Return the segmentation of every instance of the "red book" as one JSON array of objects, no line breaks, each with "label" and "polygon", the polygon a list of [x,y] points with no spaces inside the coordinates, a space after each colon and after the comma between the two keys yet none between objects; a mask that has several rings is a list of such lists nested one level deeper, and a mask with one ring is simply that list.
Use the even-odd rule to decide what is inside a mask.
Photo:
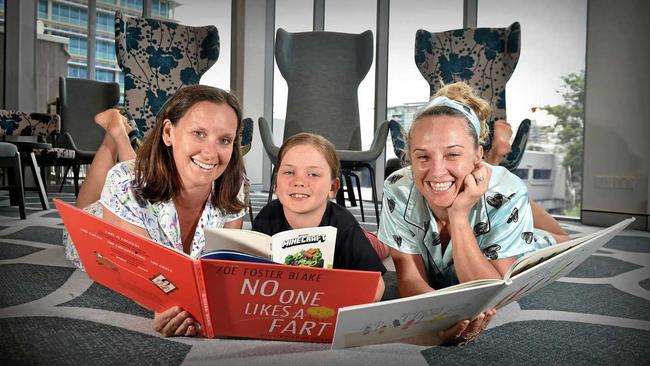
[{"label": "red book", "polygon": [[207,337],[240,337],[329,343],[332,339],[339,307],[372,302],[380,279],[380,272],[356,271],[290,266],[278,264],[194,258],[118,227],[56,198],[54,202],[73,241],[88,275],[91,279],[131,299],[145,307],[158,312],[177,306],[187,310],[200,325],[200,333]]}]

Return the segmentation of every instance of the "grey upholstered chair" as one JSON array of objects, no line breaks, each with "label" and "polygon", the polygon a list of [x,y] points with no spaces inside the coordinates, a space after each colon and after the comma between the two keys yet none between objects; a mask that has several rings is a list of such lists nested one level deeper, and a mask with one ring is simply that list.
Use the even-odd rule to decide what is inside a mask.
[{"label": "grey upholstered chair", "polygon": [[115,106],[119,103],[120,93],[119,83],[107,83],[92,80],[60,77],[59,82],[59,107],[61,119],[61,130],[62,134],[58,139],[57,146],[75,150],[74,160],[72,164],[66,168],[62,185],[65,181],[69,168],[73,167],[75,195],[79,192],[79,173],[81,165],[92,163],[97,148],[101,145],[105,131],[94,122],[94,116],[98,113]]},{"label": "grey upholstered chair", "polygon": [[201,77],[218,59],[220,47],[219,34],[215,26],[192,27],[166,21],[125,16],[118,10],[115,14],[116,57],[125,77],[125,107],[127,114],[144,136],[155,125],[155,117],[167,99],[183,86],[198,84]]},{"label": "grey upholstered chair", "polygon": [[[370,175],[375,212],[378,218],[377,195],[374,178],[374,163],[384,149],[388,131],[388,122],[383,122],[377,129],[370,149],[362,152],[358,98],[358,87],[370,68],[373,57],[373,37],[371,31],[355,34],[318,31],[314,32],[290,33],[282,29],[277,30],[275,53],[277,65],[288,85],[288,97],[283,140],[299,132],[311,132],[319,134],[331,141],[337,149],[343,173],[349,174],[358,169],[367,169]],[[263,118],[259,119],[260,132],[265,150],[272,162],[276,163],[279,147],[274,144],[268,122]]]},{"label": "grey upholstered chair", "polygon": [[8,179],[6,178],[8,186],[2,188],[10,189],[10,205],[18,205],[20,218],[25,220],[26,216],[25,207],[24,188],[22,178],[22,169],[20,155],[16,145],[6,142],[0,142],[0,168],[6,169]]},{"label": "grey upholstered chair", "polygon": [[[488,121],[491,131],[495,120],[506,119],[506,85],[518,62],[520,52],[521,32],[519,23],[516,22],[505,28],[475,28],[459,29],[435,33],[424,30],[418,30],[415,39],[415,62],[420,72],[430,85],[430,96],[434,95],[442,85],[460,81],[468,83],[483,98],[490,102],[492,109],[492,114]],[[514,140],[511,151],[501,165],[511,170],[515,169],[524,153],[530,127],[530,121],[526,119],[521,123]],[[486,151],[491,147],[491,136],[484,146]]]}]

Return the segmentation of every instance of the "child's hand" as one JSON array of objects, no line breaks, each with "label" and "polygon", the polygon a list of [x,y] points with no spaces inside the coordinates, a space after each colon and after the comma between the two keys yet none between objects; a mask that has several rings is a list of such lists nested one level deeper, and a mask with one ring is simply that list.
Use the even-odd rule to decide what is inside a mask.
[{"label": "child's hand", "polygon": [[449,214],[452,215],[456,214],[460,217],[466,218],[470,210],[474,205],[487,190],[489,181],[491,176],[491,168],[488,164],[481,162],[476,165],[474,170],[464,178],[463,183],[458,195],[448,210]]},{"label": "child's hand", "polygon": [[183,310],[179,307],[175,306],[161,313],[155,312],[153,329],[167,337],[172,336],[194,336],[199,333],[195,324],[195,320],[190,316],[188,312]]}]

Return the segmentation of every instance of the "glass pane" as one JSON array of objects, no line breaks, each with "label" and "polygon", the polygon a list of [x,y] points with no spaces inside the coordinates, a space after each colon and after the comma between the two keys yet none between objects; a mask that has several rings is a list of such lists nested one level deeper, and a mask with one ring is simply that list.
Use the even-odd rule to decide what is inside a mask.
[{"label": "glass pane", "polygon": [[[429,100],[430,85],[421,75],[415,63],[414,54],[414,43],[417,30],[422,29],[432,32],[440,32],[455,29],[462,28],[462,18],[463,10],[461,1],[452,2],[441,0],[404,0],[391,2],[390,12],[389,39],[388,83],[387,104],[387,120],[393,119],[402,124],[407,129],[412,121],[412,117],[421,106]],[[396,157],[390,137],[387,146],[387,159]]]},{"label": "glass pane", "polygon": [[[478,10],[478,27],[506,27],[517,20],[521,26],[521,51],[518,64],[507,85],[507,109],[508,119],[515,129],[525,117],[533,121],[527,149],[537,152],[524,154],[520,167],[533,168],[533,179],[546,179],[552,181],[552,185],[544,189],[531,189],[531,197],[550,212],[564,214],[580,212],[582,161],[582,117],[577,123],[581,126],[568,136],[554,125],[562,123],[562,119],[548,112],[547,106],[565,106],[577,111],[581,117],[584,106],[582,98],[573,98],[567,94],[583,95],[586,46],[586,32],[587,0],[570,1],[552,0],[541,3],[533,0],[480,0]],[[571,170],[563,166],[563,162],[569,163]]]},{"label": "glass pane", "polygon": [[[325,3],[325,31],[349,33],[361,33],[370,29],[373,33],[373,49],[376,41],[376,0],[360,0],[351,2],[347,0],[327,0]],[[362,145],[365,150],[369,148],[374,136],[374,104],[375,82],[375,61],[373,56],[373,62],[369,70],[364,79],[359,86],[358,94],[359,100]]]},{"label": "glass pane", "polygon": [[[300,0],[276,0],[275,19],[275,25],[276,35],[278,27],[290,32],[305,32],[313,30],[313,2]],[[273,131],[274,141],[278,147],[281,145],[283,138],[284,122],[286,115],[288,89],[287,84],[280,72],[275,61],[274,65],[273,102]]]},{"label": "glass pane", "polygon": [[[219,56],[215,64],[201,76],[200,84],[213,86],[228,90],[230,89],[230,60],[231,38],[231,0],[192,0],[170,1],[159,0],[152,3],[152,16],[163,17],[165,13],[169,14],[175,20],[184,25],[199,26],[212,25],[216,26],[219,32],[220,46]],[[155,14],[153,9],[155,2],[157,9]]]},{"label": "glass pane", "polygon": [[88,7],[84,4],[78,4],[70,2],[51,2],[49,9],[47,0],[38,0],[38,19],[42,21],[44,26],[44,33],[66,38],[68,39],[68,50],[71,56],[68,63],[67,77],[83,78],[87,78],[88,22]]}]

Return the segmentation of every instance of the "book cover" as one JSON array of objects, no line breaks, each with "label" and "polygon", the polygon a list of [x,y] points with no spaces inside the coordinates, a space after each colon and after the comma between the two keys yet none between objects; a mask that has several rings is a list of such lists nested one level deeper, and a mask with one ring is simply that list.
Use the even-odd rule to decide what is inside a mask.
[{"label": "book cover", "polygon": [[631,223],[635,220],[631,218],[592,234],[527,254],[515,262],[502,280],[490,279],[472,281],[423,294],[384,302],[340,308],[332,348],[340,348],[390,342],[426,334],[435,334],[464,319],[472,319],[478,314],[491,308],[499,308],[539,289],[566,275]]},{"label": "book cover", "polygon": [[250,254],[264,258],[272,259],[275,263],[324,268],[333,268],[337,229],[331,226],[316,227],[290,230],[278,233],[272,236],[249,230],[243,230],[223,228],[205,228],[206,242],[204,252],[209,253],[224,250],[232,250]]},{"label": "book cover", "polygon": [[[131,299],[149,309],[160,312],[176,305],[188,311],[199,324],[201,335],[208,337],[238,337],[317,342],[331,342],[339,307],[372,302],[381,276],[379,272],[355,271],[292,266],[270,263],[201,258],[197,259],[120,228],[55,198],[54,202],[73,241],[88,275],[93,280]],[[340,287],[342,283],[356,291],[346,291]]]}]

